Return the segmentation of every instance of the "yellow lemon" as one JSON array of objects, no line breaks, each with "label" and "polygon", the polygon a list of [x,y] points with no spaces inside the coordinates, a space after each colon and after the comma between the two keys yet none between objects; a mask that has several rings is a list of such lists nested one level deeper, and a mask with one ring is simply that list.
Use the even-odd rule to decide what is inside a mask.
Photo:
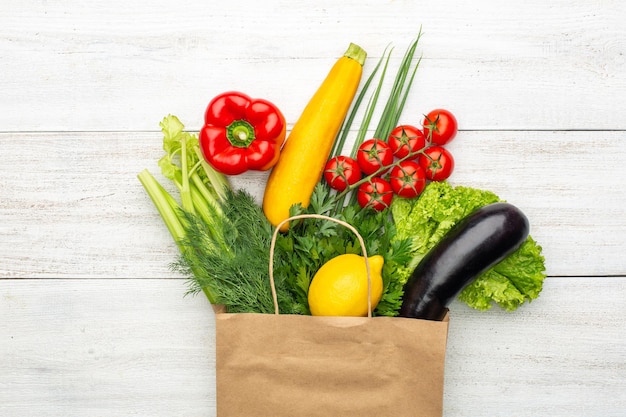
[{"label": "yellow lemon", "polygon": [[[355,254],[342,254],[328,261],[317,271],[310,284],[308,295],[309,307],[312,315],[321,316],[366,316],[368,311],[367,301],[368,285],[365,258]],[[383,282],[381,274],[384,262],[384,257],[378,255],[368,257],[371,277],[371,305],[373,310],[381,299],[383,287]]]}]

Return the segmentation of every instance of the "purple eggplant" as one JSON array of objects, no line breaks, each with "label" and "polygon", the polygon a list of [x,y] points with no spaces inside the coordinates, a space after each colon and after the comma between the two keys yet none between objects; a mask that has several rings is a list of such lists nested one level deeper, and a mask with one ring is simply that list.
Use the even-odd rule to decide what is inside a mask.
[{"label": "purple eggplant", "polygon": [[404,286],[404,293],[399,315],[405,317],[433,320],[442,320],[447,312],[447,307],[462,290],[480,275],[502,260],[521,246],[529,235],[529,223],[527,217],[513,204],[498,202],[481,207],[457,223],[421,260]]}]

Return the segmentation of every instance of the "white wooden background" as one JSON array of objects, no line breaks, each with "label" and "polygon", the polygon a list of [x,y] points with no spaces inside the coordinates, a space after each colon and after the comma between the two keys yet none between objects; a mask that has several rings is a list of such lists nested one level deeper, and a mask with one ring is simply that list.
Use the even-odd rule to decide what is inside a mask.
[{"label": "white wooden background", "polygon": [[[626,151],[626,4],[620,0],[480,1],[353,0],[287,1],[149,1],[2,0],[0,14],[0,416],[215,416],[214,316],[203,297],[183,297],[186,281],[167,269],[177,250],[135,175],[145,167],[158,175],[161,140],[158,123],[168,112],[177,115],[191,130],[199,128],[206,103],[216,94],[233,88],[274,101],[284,112],[291,126],[327,71],[352,41],[370,53],[365,69],[367,75],[388,44],[395,45],[394,65],[422,25],[424,36],[418,49],[424,56],[402,122],[415,123],[433,107],[449,107],[458,117],[461,131],[451,146],[458,164],[451,182],[488,189],[522,208],[531,219],[531,233],[543,247],[549,276],[539,299],[513,313],[472,311],[459,303],[453,304],[446,362],[444,416],[626,416],[626,192],[624,188]],[[264,174],[240,176],[234,183],[261,196]]]}]

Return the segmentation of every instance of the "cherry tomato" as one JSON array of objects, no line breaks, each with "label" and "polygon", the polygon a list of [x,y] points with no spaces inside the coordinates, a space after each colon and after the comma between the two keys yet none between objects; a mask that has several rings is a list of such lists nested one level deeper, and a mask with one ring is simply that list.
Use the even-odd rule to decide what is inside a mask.
[{"label": "cherry tomato", "polygon": [[393,191],[389,182],[379,177],[376,177],[371,179],[371,180],[360,185],[357,192],[357,201],[362,208],[371,208],[378,211],[381,211],[389,207],[393,198]]},{"label": "cherry tomato", "polygon": [[327,163],[324,170],[324,178],[330,187],[338,191],[344,191],[349,186],[357,182],[361,179],[362,175],[356,160],[347,156],[337,156],[330,159]]},{"label": "cherry tomato", "polygon": [[435,109],[427,114],[423,122],[425,136],[427,141],[434,145],[443,146],[453,140],[457,133],[458,129],[458,124],[456,118],[450,111],[443,109]]},{"label": "cherry tomato", "polygon": [[[416,127],[409,125],[400,125],[393,129],[387,141],[394,154],[397,158],[404,158],[410,153],[418,151],[426,146],[426,140],[424,134],[424,132]],[[418,158],[416,153],[415,157],[411,157],[410,159]]]},{"label": "cherry tomato", "polygon": [[394,159],[393,152],[388,144],[382,140],[374,138],[365,141],[359,146],[356,159],[361,170],[366,176],[374,173],[384,167],[392,164]]},{"label": "cherry tomato", "polygon": [[417,162],[410,160],[405,160],[393,167],[390,173],[390,184],[395,194],[404,198],[413,198],[418,196],[424,189],[426,185],[426,176],[424,170]]},{"label": "cherry tomato", "polygon": [[454,170],[454,160],[451,153],[443,147],[434,145],[429,147],[424,150],[424,154],[420,154],[418,161],[419,164],[425,172],[426,178],[435,181],[442,181],[448,178]]}]

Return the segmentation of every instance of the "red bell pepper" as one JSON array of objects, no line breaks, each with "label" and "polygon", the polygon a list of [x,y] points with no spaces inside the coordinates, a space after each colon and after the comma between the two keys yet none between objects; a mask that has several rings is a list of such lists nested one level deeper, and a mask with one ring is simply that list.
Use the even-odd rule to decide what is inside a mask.
[{"label": "red bell pepper", "polygon": [[199,142],[204,158],[216,170],[227,175],[237,175],[249,170],[266,171],[277,163],[286,135],[286,124],[284,116],[278,108],[267,100],[259,99],[253,99],[243,93],[231,91],[218,95],[208,104],[204,117],[205,122],[199,134]]}]

